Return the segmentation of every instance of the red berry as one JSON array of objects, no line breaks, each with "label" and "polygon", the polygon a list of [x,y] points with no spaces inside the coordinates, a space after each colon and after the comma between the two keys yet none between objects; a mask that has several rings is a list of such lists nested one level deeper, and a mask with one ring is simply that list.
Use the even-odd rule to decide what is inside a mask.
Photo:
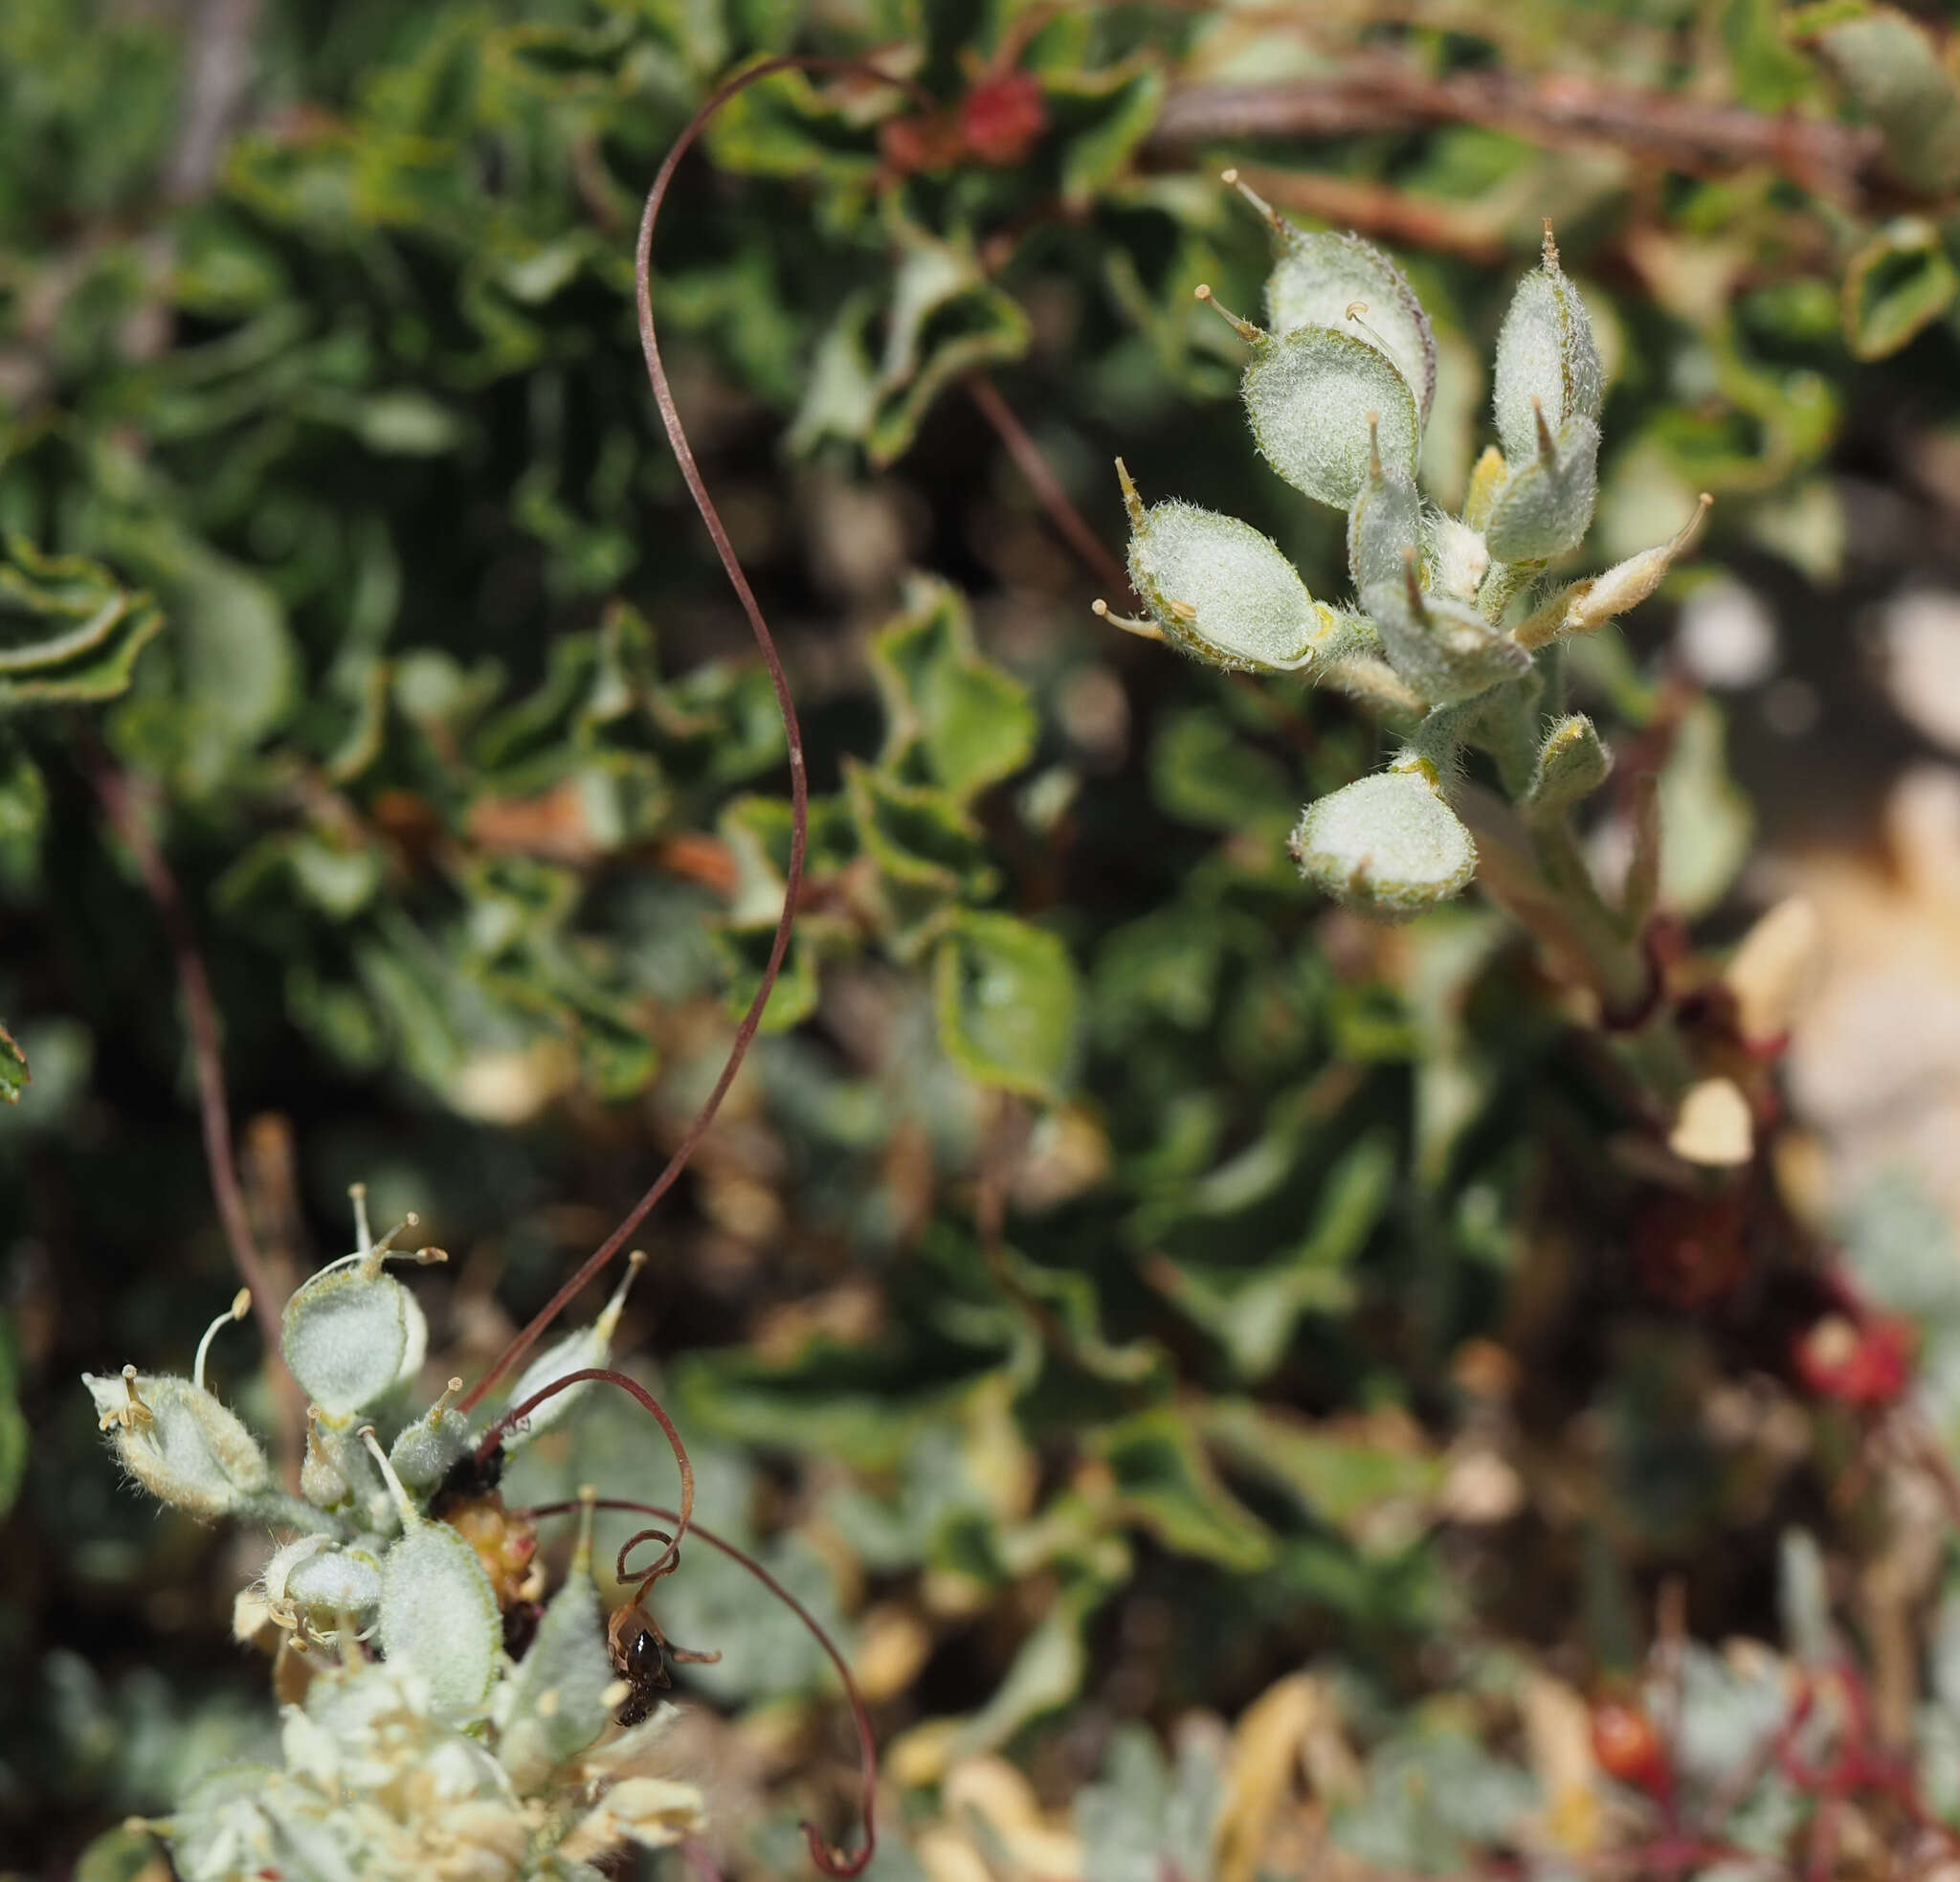
[{"label": "red berry", "polygon": [[1792,1361],[1800,1379],[1812,1392],[1859,1407],[1880,1407],[1897,1400],[1910,1380],[1916,1334],[1910,1323],[1890,1315],[1864,1312],[1856,1318],[1835,1311],[1822,1316],[1795,1340]]},{"label": "red berry", "polygon": [[966,94],[959,106],[959,128],[968,150],[980,162],[994,167],[1011,167],[1024,162],[1049,126],[1047,108],[1037,81],[1029,74],[1013,72],[981,81]]},{"label": "red berry", "polygon": [[1592,1751],[1599,1765],[1613,1779],[1659,1799],[1666,1796],[1672,1788],[1672,1773],[1665,1749],[1650,1718],[1639,1707],[1617,1701],[1603,1701],[1593,1708],[1592,1725]]}]

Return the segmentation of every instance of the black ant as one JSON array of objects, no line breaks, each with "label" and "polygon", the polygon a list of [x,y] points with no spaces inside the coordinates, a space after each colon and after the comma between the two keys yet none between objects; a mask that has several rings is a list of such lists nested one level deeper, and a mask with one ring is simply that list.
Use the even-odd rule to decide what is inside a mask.
[{"label": "black ant", "polygon": [[[722,1658],[720,1651],[698,1651],[679,1647],[668,1642],[657,1624],[641,1604],[652,1582],[672,1569],[656,1569],[641,1579],[633,1598],[612,1614],[607,1630],[613,1669],[630,1689],[615,1717],[621,1727],[633,1727],[650,1716],[672,1683],[668,1663],[715,1665]],[[630,1539],[619,1552],[622,1564],[636,1543],[651,1539],[665,1543],[671,1538],[660,1531],[644,1531]]]},{"label": "black ant", "polygon": [[485,1453],[473,1449],[464,1452],[449,1468],[431,1499],[429,1512],[433,1518],[442,1519],[453,1505],[479,1500],[489,1496],[500,1484],[505,1461],[504,1445],[500,1438]]}]

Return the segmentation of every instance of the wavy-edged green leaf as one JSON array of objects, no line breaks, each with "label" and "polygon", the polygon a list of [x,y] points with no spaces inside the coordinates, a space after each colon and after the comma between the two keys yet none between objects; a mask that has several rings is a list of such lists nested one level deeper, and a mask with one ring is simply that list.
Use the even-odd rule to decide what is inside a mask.
[{"label": "wavy-edged green leaf", "polygon": [[1006,914],[961,910],[939,944],[934,972],[940,1041],[947,1055],[973,1078],[1034,1097],[1056,1098],[1064,1092],[1075,1062],[1080,1004],[1079,979],[1066,947],[1058,936]]},{"label": "wavy-edged green leaf", "polygon": [[871,646],[871,667],[885,707],[886,734],[879,764],[898,778],[938,785],[962,802],[1019,769],[1033,752],[1037,727],[1028,690],[1013,676],[977,653],[966,600],[947,582],[920,578],[908,589],[905,612],[879,632]]},{"label": "wavy-edged green leaf", "polygon": [[1960,288],[1960,278],[1932,222],[1910,214],[1888,221],[1864,243],[1847,265],[1842,287],[1842,317],[1846,341],[1856,358],[1880,359],[1899,350],[1951,306]]},{"label": "wavy-edged green leaf", "polygon": [[47,555],[20,535],[8,535],[0,564],[0,712],[19,706],[89,703],[113,697],[128,687],[136,657],[164,625],[164,617],[150,595],[122,587],[104,567],[79,555]]},{"label": "wavy-edged green leaf", "polygon": [[1927,29],[1899,8],[1861,0],[1834,0],[1833,4],[1803,9],[1790,22],[1795,37],[1810,44],[1882,131],[1889,167],[1909,187],[1935,195],[1960,189],[1960,86]]}]

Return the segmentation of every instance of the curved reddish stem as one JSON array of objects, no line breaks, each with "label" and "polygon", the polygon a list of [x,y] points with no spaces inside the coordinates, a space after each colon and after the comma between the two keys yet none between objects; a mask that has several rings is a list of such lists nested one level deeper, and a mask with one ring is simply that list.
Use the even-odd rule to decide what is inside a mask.
[{"label": "curved reddish stem", "polygon": [[612,1234],[572,1274],[457,1403],[465,1415],[524,1356],[575,1295],[609,1264],[680,1175],[717,1114],[749,1049],[786,956],[804,872],[808,827],[808,785],[800,727],[785,670],[766,618],[706,487],[676,406],[657,341],[652,303],[651,260],[654,231],[679,164],[718,111],[741,92],[764,78],[791,69],[855,75],[917,94],[919,87],[859,62],[789,56],[764,60],[721,86],[699,108],[672,145],[649,190],[638,230],[635,265],[638,328],[648,374],[663,429],[725,573],[746,616],[768,674],[786,737],[791,792],[791,836],[782,908],[761,980],[738,1028],[721,1075],[663,1169]]},{"label": "curved reddish stem", "polygon": [[[752,1557],[702,1525],[694,1525],[692,1533],[742,1567],[796,1615],[828,1657],[844,1688],[858,1738],[861,1782],[862,1848],[848,1853],[831,1847],[816,1827],[807,1820],[800,1825],[813,1864],[827,1876],[855,1878],[867,1867],[876,1850],[875,1795],[877,1772],[877,1743],[865,1703],[845,1659],[825,1629],[793,1595]],[[687,1519],[677,1511],[635,1500],[600,1497],[593,1507],[643,1514],[684,1525]],[[528,1521],[575,1512],[586,1506],[578,1499],[540,1505],[511,1513]]]},{"label": "curved reddish stem", "polygon": [[657,1399],[640,1384],[624,1374],[609,1368],[584,1368],[564,1375],[509,1410],[491,1424],[478,1444],[476,1456],[481,1462],[501,1441],[504,1433],[543,1403],[576,1383],[590,1381],[609,1383],[630,1394],[660,1425],[672,1447],[680,1479],[680,1504],[672,1536],[664,1538],[667,1547],[650,1570],[642,1572],[648,1582],[669,1573],[678,1561],[679,1547],[689,1529],[696,1486],[691,1463],[676,1425]]}]

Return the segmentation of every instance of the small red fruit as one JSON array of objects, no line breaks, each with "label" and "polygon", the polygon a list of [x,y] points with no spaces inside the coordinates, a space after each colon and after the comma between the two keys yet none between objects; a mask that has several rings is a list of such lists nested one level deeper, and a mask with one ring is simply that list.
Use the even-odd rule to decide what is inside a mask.
[{"label": "small red fruit", "polygon": [[1854,1406],[1878,1408],[1897,1400],[1910,1380],[1916,1335],[1911,1324],[1895,1316],[1865,1312],[1855,1318],[1840,1312],[1825,1313],[1795,1340],[1792,1361],[1800,1379],[1811,1391]]},{"label": "small red fruit", "polygon": [[1048,111],[1038,82],[1027,73],[1012,72],[977,82],[961,101],[958,113],[960,133],[969,153],[982,164],[1003,168],[1023,163],[1048,128]]},{"label": "small red fruit", "polygon": [[1673,1776],[1667,1753],[1650,1718],[1641,1708],[1625,1702],[1607,1700],[1593,1706],[1591,1736],[1594,1757],[1601,1769],[1615,1780],[1659,1800],[1672,1791]]}]

